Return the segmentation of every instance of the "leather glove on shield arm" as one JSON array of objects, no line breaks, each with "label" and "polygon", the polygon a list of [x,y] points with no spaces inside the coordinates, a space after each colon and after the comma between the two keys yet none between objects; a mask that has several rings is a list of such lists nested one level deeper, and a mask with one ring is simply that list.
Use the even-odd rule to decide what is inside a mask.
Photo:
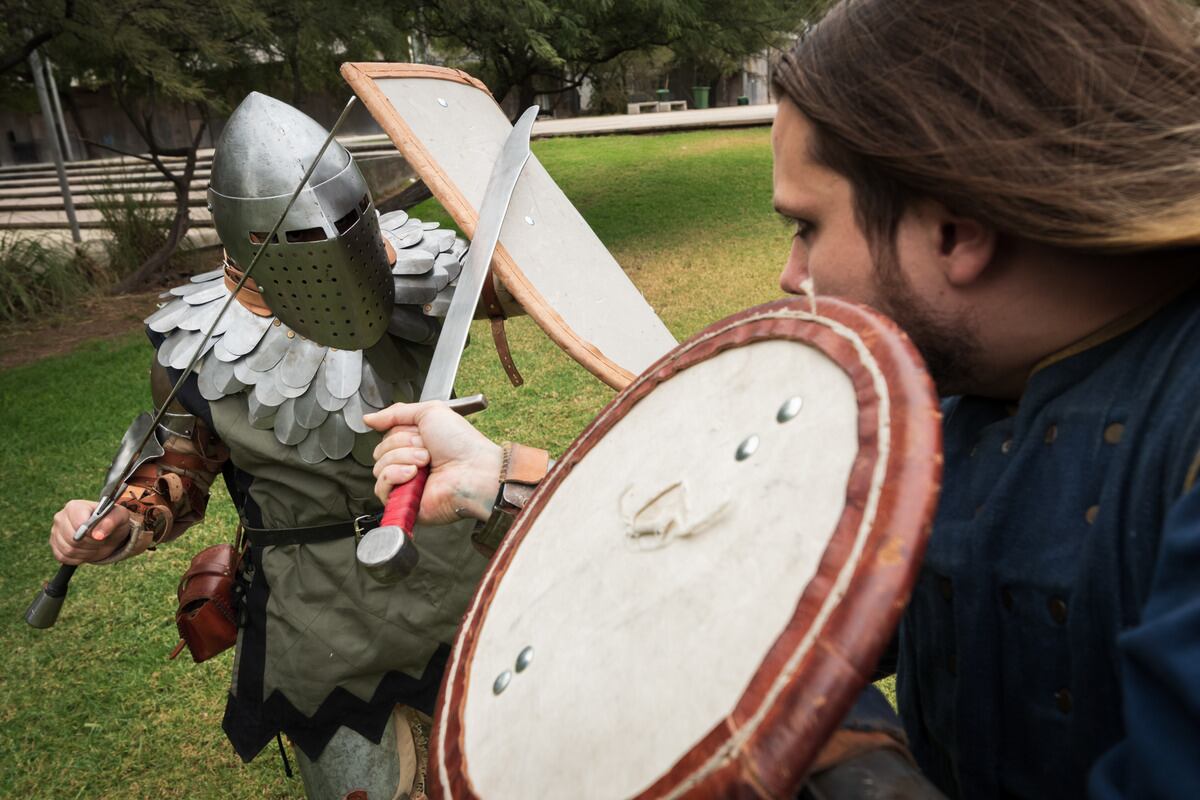
[{"label": "leather glove on shield arm", "polygon": [[868,685],[860,695],[839,728],[819,753],[800,796],[801,800],[899,800],[905,799],[936,800],[944,798],[943,794],[921,774],[908,750],[901,722],[884,696],[874,685]]}]

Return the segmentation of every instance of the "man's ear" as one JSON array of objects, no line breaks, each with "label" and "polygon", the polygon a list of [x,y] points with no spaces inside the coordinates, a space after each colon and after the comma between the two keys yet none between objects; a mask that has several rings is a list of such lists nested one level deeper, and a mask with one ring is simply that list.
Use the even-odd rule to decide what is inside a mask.
[{"label": "man's ear", "polygon": [[997,235],[995,229],[975,219],[954,214],[935,202],[926,223],[932,226],[931,236],[936,247],[936,257],[947,280],[951,285],[961,288],[971,285],[980,279],[993,261],[997,246]]}]

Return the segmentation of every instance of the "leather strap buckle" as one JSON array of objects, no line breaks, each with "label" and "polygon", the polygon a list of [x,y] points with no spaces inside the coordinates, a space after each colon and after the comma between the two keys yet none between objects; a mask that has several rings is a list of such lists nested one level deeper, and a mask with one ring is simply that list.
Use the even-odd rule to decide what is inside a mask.
[{"label": "leather strap buckle", "polygon": [[354,518],[353,523],[354,535],[356,546],[361,540],[363,535],[370,530],[377,526],[380,520],[380,515],[376,514],[364,514]]}]

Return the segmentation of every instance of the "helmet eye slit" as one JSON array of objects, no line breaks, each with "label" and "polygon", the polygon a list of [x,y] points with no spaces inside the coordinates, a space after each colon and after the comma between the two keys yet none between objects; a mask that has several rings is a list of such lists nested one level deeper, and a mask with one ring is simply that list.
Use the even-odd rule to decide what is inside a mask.
[{"label": "helmet eye slit", "polygon": [[352,228],[359,218],[359,209],[353,208],[345,215],[337,220],[334,224],[339,235],[344,235]]},{"label": "helmet eye slit", "polygon": [[323,241],[327,239],[324,229],[320,227],[313,227],[309,228],[289,231],[286,234],[286,239],[288,243],[299,243]]}]

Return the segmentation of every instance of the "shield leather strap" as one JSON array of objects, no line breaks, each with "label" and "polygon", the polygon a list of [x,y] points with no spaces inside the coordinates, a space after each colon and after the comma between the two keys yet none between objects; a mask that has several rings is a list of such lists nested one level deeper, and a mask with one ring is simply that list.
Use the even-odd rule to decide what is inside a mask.
[{"label": "shield leather strap", "polygon": [[[532,156],[516,186],[492,265],[506,289],[558,346],[604,382],[618,389],[677,344],[671,334],[539,161]],[[482,83],[461,71],[425,65],[346,63],[340,71],[402,154],[466,235],[473,236],[488,177],[512,125]]]},{"label": "shield leather strap", "polygon": [[609,404],[554,465],[504,539],[465,616],[438,699],[429,791],[435,797],[503,799],[534,796],[599,798],[794,797],[815,755],[867,681],[892,634],[916,577],[940,487],[940,415],[933,388],[912,345],[893,323],[870,310],[838,300],[803,298],[757,306],[713,325],[651,366]]},{"label": "shield leather strap", "polygon": [[514,388],[523,385],[524,381],[512,357],[503,323],[508,318],[500,302],[495,284],[494,271],[489,268],[489,273],[483,285],[481,297],[481,303],[490,323],[495,347],[502,366]]}]

